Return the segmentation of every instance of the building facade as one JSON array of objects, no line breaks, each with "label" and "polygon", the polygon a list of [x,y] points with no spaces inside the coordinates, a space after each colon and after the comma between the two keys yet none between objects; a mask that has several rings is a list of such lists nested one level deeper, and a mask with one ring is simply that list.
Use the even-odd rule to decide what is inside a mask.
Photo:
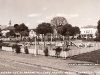
[{"label": "building facade", "polygon": [[96,37],[97,27],[98,26],[94,26],[90,25],[88,26],[87,26],[80,28],[81,34],[81,38],[86,38],[84,39],[91,38],[95,38]]},{"label": "building facade", "polygon": [[32,38],[36,36],[36,32],[35,31],[31,29],[29,32],[29,37]]}]

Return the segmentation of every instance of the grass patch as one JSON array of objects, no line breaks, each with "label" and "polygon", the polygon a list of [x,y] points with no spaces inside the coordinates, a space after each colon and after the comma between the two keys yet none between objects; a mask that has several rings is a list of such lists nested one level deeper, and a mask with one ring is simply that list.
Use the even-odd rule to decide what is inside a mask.
[{"label": "grass patch", "polygon": [[70,57],[71,59],[76,60],[84,61],[96,63],[100,63],[100,50],[98,50],[90,52],[77,55]]}]

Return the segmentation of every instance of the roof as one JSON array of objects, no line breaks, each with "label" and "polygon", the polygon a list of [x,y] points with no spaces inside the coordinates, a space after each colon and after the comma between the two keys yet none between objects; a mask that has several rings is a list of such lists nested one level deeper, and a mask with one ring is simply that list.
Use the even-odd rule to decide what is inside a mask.
[{"label": "roof", "polygon": [[93,28],[97,29],[97,26],[89,25],[85,26],[81,28]]},{"label": "roof", "polygon": [[14,30],[15,29],[14,26],[9,26],[3,29],[4,30]]},{"label": "roof", "polygon": [[8,25],[0,25],[1,30],[5,29],[7,26]]}]

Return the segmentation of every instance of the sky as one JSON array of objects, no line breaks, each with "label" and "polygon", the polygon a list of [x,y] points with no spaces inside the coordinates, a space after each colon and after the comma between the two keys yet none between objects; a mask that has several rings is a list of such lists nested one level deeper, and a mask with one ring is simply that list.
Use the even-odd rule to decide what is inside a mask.
[{"label": "sky", "polygon": [[10,19],[12,21],[12,25],[17,24],[25,23],[29,28],[29,29],[36,28],[39,24],[43,22],[50,23],[53,18],[57,16],[65,17],[68,23],[72,25],[72,26],[76,26],[81,27],[88,25],[92,25],[97,26],[97,23],[100,18],[100,0],[0,0],[0,25],[8,25]]}]

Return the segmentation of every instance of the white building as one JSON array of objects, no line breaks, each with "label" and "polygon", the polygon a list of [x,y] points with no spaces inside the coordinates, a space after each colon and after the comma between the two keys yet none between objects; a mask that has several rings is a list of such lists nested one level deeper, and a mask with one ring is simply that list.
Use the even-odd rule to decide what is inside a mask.
[{"label": "white building", "polygon": [[35,31],[31,29],[29,33],[29,37],[32,38],[36,36],[36,32],[33,32]]},{"label": "white building", "polygon": [[14,26],[9,26],[5,27],[3,30],[2,28],[2,32],[3,36],[6,36],[6,33],[9,32],[11,31],[9,30],[14,30],[15,29]]},{"label": "white building", "polygon": [[90,25],[88,26],[87,26],[80,28],[81,34],[81,38],[87,38],[85,39],[90,38],[95,38],[96,37],[97,27],[98,26],[94,26]]}]

